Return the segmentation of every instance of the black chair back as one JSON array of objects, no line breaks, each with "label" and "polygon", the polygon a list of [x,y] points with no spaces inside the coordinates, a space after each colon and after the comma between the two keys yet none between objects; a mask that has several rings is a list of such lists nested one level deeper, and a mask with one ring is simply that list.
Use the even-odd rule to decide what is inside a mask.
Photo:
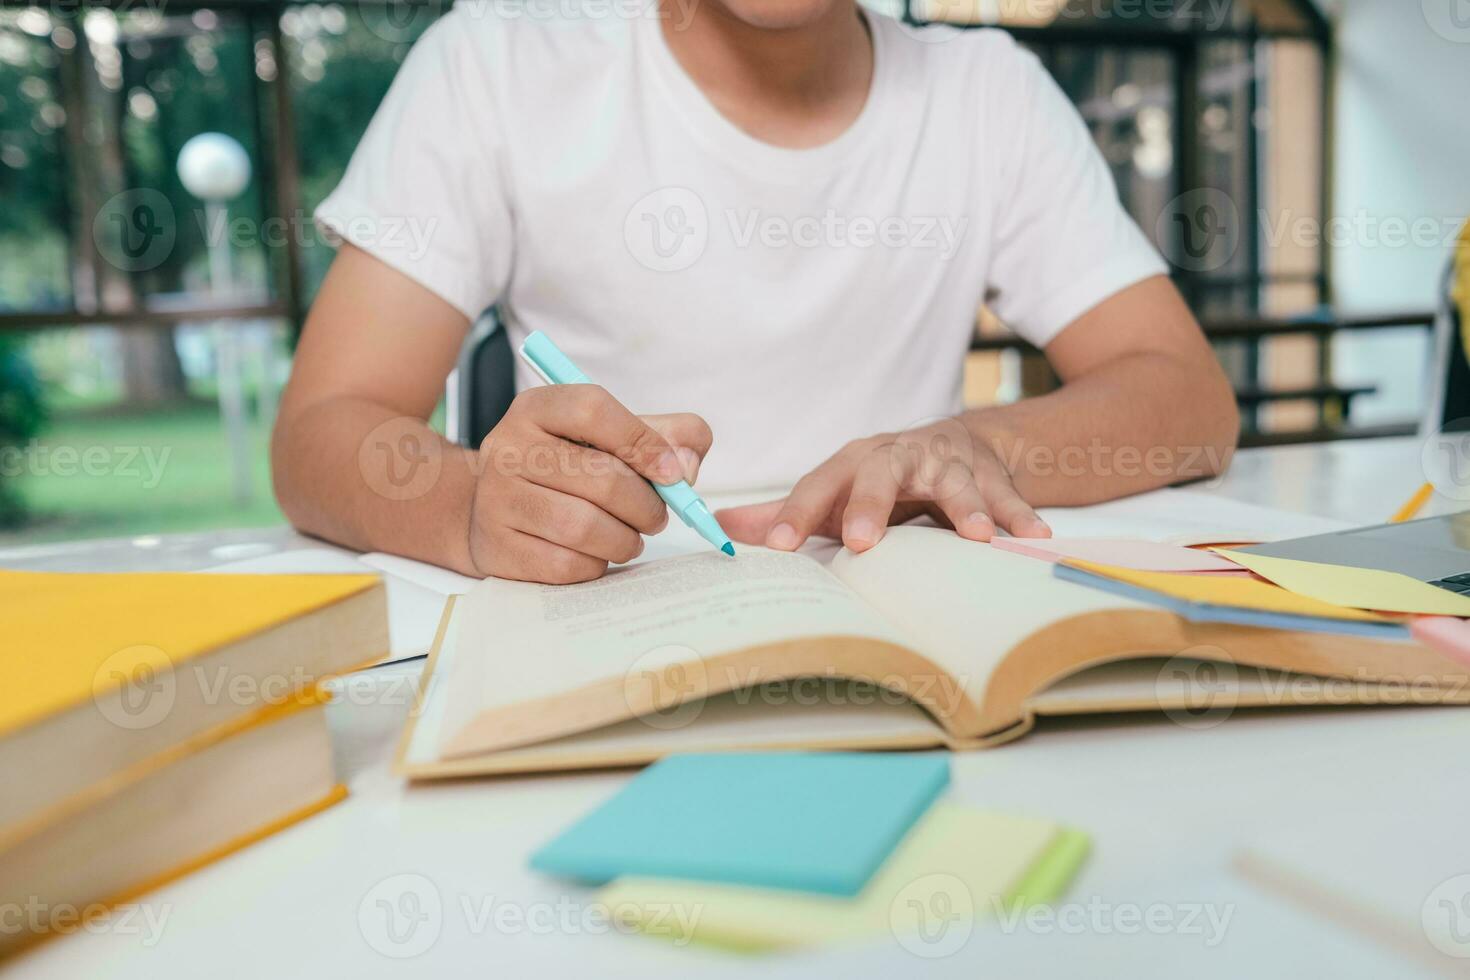
[{"label": "black chair back", "polygon": [[502,322],[491,311],[488,315],[495,321],[487,333],[483,329],[475,330],[459,365],[459,431],[450,434],[462,445],[476,448],[507,412],[516,394],[515,369],[515,355]]}]

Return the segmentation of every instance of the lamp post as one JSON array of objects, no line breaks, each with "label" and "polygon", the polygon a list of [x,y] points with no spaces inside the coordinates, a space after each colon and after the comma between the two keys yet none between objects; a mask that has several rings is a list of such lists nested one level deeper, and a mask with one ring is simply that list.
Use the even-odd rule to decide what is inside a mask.
[{"label": "lamp post", "polygon": [[[224,301],[233,290],[230,245],[227,230],[228,202],[238,197],[248,187],[252,170],[249,155],[237,141],[221,133],[202,133],[185,142],[177,159],[177,175],[187,191],[204,202],[210,291],[216,301]],[[245,406],[237,333],[222,324],[215,324],[215,342],[218,395],[231,461],[232,495],[237,504],[247,505],[253,497]]]}]

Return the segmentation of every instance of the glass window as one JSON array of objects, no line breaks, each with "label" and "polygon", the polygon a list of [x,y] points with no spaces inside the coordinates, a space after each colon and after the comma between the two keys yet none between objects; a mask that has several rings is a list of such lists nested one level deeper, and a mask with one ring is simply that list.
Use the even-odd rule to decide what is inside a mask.
[{"label": "glass window", "polygon": [[340,181],[351,155],[412,44],[447,7],[431,0],[420,3],[355,6],[309,5],[285,9],[280,20],[290,74],[288,79],[295,118],[295,137],[299,162],[299,196],[306,232],[302,257],[304,288],[307,297],[313,296],[335,253],[320,238],[309,219],[312,212]]}]

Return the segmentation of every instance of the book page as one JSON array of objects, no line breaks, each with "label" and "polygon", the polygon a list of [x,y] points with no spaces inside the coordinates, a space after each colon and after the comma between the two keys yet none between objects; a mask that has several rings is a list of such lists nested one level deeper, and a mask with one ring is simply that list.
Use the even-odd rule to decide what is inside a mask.
[{"label": "book page", "polygon": [[896,632],[821,564],[808,556],[743,547],[735,558],[712,552],[660,559],[615,569],[599,580],[565,587],[488,579],[467,593],[452,668],[441,681],[447,686],[441,740],[446,743],[479,714],[495,708],[532,702],[606,682],[627,683],[644,674],[674,668],[698,670],[715,657],[745,648],[817,637],[853,636],[903,645]]},{"label": "book page", "polygon": [[911,648],[940,666],[963,684],[966,697],[980,707],[989,676],[1009,651],[1038,629],[1058,620],[1096,610],[1146,607],[1134,601],[1053,578],[1052,564],[963,539],[946,529],[907,526],[891,528],[876,547],[860,555],[845,551],[836,556],[830,569],[907,637]]}]

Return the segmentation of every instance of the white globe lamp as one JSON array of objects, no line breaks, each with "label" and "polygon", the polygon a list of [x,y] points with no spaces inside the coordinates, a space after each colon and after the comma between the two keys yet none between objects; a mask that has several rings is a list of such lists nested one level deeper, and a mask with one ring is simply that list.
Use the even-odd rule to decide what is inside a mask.
[{"label": "white globe lamp", "polygon": [[238,141],[222,133],[203,133],[190,138],[181,149],[177,162],[177,171],[182,184],[189,193],[203,201],[217,203],[231,200],[243,193],[249,183],[252,173],[250,157]]}]

